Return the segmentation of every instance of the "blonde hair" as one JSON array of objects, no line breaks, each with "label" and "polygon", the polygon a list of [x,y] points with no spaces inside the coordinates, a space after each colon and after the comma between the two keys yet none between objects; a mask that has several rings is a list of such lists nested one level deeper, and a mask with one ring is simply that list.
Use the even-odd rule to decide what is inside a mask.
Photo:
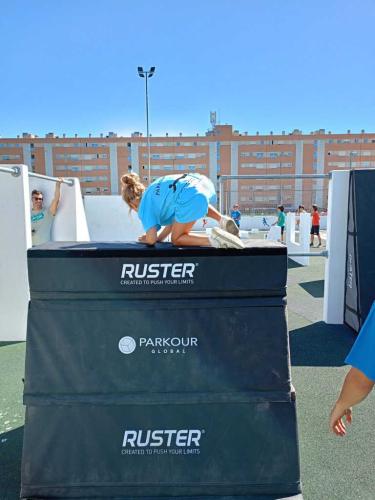
[{"label": "blonde hair", "polygon": [[139,175],[135,173],[126,174],[122,175],[121,180],[122,185],[121,190],[122,199],[127,203],[127,205],[131,208],[130,204],[140,200],[144,191],[145,191],[145,187],[140,181]]}]

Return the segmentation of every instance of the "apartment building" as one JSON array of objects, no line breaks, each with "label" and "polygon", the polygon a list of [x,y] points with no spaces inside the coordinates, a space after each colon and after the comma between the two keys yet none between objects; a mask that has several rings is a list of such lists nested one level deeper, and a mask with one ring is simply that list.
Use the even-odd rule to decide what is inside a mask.
[{"label": "apartment building", "polygon": [[[322,129],[306,135],[297,130],[279,135],[250,135],[233,130],[232,125],[216,125],[204,135],[171,137],[167,135],[162,137],[150,137],[150,163],[151,179],[171,173],[198,172],[208,176],[216,184],[219,175],[266,175],[268,179],[232,180],[225,183],[224,192],[226,207],[238,200],[244,211],[270,208],[280,203],[291,209],[302,203],[306,206],[316,203],[322,208],[326,208],[328,179],[286,179],[281,181],[271,178],[276,174],[324,174],[336,169],[361,168],[375,168],[375,133],[359,133],[333,134]],[[120,178],[123,173],[131,171],[138,173],[144,182],[148,184],[148,143],[145,137],[136,132],[130,137],[119,137],[111,131],[107,136],[93,137],[59,137],[50,132],[43,138],[24,133],[20,138],[0,138],[0,164],[26,164],[31,171],[52,176],[79,177],[84,195],[101,195],[118,194],[120,190]]]}]

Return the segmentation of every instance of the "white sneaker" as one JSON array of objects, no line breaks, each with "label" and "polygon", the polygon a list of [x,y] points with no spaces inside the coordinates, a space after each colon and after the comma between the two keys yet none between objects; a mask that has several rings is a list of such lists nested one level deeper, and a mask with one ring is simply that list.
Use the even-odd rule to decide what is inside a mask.
[{"label": "white sneaker", "polygon": [[222,216],[219,223],[220,228],[227,232],[228,232],[237,236],[239,235],[239,229],[237,225],[233,219],[227,216]]},{"label": "white sneaker", "polygon": [[230,233],[219,228],[214,227],[209,236],[209,240],[212,247],[219,248],[234,248],[241,249],[245,248],[245,244],[236,236]]}]

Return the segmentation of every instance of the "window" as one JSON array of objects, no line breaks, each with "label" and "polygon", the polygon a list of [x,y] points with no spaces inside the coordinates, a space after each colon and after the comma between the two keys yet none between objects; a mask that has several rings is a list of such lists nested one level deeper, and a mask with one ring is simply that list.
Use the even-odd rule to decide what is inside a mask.
[{"label": "window", "polygon": [[276,162],[262,163],[258,162],[260,163],[244,163],[240,164],[241,169],[242,168],[246,168],[267,169],[274,169],[287,168],[291,168],[293,167],[293,163],[289,162]]},{"label": "window", "polygon": [[63,143],[54,143],[53,146],[55,148],[59,147],[62,148],[87,148],[94,147],[92,148],[104,147],[108,147],[108,144],[104,143],[72,143],[67,142]]},{"label": "window", "polygon": [[270,152],[241,152],[240,155],[242,157],[251,157],[258,158],[260,159],[265,157],[269,158],[290,157],[293,156],[293,152],[289,151],[282,151],[280,152],[272,151]]},{"label": "window", "polygon": [[4,143],[0,142],[0,148],[20,148],[21,146],[20,144],[10,143]]},{"label": "window", "polygon": [[66,153],[62,154],[56,154],[56,159],[59,160],[82,161],[83,160],[108,159],[108,155],[107,153],[89,154],[73,154]]},{"label": "window", "polygon": [[336,156],[344,157],[371,156],[375,156],[375,149],[371,150],[372,149],[368,150],[329,150],[327,153],[328,156]]},{"label": "window", "polygon": [[19,155],[0,155],[0,160],[18,160],[22,157]]},{"label": "window", "polygon": [[[175,147],[175,143],[173,142],[151,142],[150,144],[151,146],[160,147]],[[147,146],[147,143],[139,143],[140,146]]]},{"label": "window", "polygon": [[[183,154],[179,153],[180,154],[166,153],[162,153],[158,154],[153,154],[150,156],[154,159],[168,159],[172,160],[179,159],[194,159],[204,157],[206,156],[206,153],[187,153]],[[148,156],[145,152],[142,156],[144,158],[148,158]]]}]

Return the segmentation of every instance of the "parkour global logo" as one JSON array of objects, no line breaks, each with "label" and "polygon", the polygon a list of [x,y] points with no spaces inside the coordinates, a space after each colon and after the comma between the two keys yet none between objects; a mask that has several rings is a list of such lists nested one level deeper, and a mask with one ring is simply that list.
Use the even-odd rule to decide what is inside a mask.
[{"label": "parkour global logo", "polygon": [[120,338],[120,340],[118,346],[120,351],[124,354],[129,354],[133,353],[136,348],[136,343],[133,337],[127,336]]},{"label": "parkour global logo", "polygon": [[148,351],[152,354],[186,354],[189,349],[198,347],[198,337],[159,337],[151,338],[141,337],[137,340],[130,336],[125,336],[119,339],[118,346],[120,352],[126,355],[133,353],[137,347],[146,351]]}]

